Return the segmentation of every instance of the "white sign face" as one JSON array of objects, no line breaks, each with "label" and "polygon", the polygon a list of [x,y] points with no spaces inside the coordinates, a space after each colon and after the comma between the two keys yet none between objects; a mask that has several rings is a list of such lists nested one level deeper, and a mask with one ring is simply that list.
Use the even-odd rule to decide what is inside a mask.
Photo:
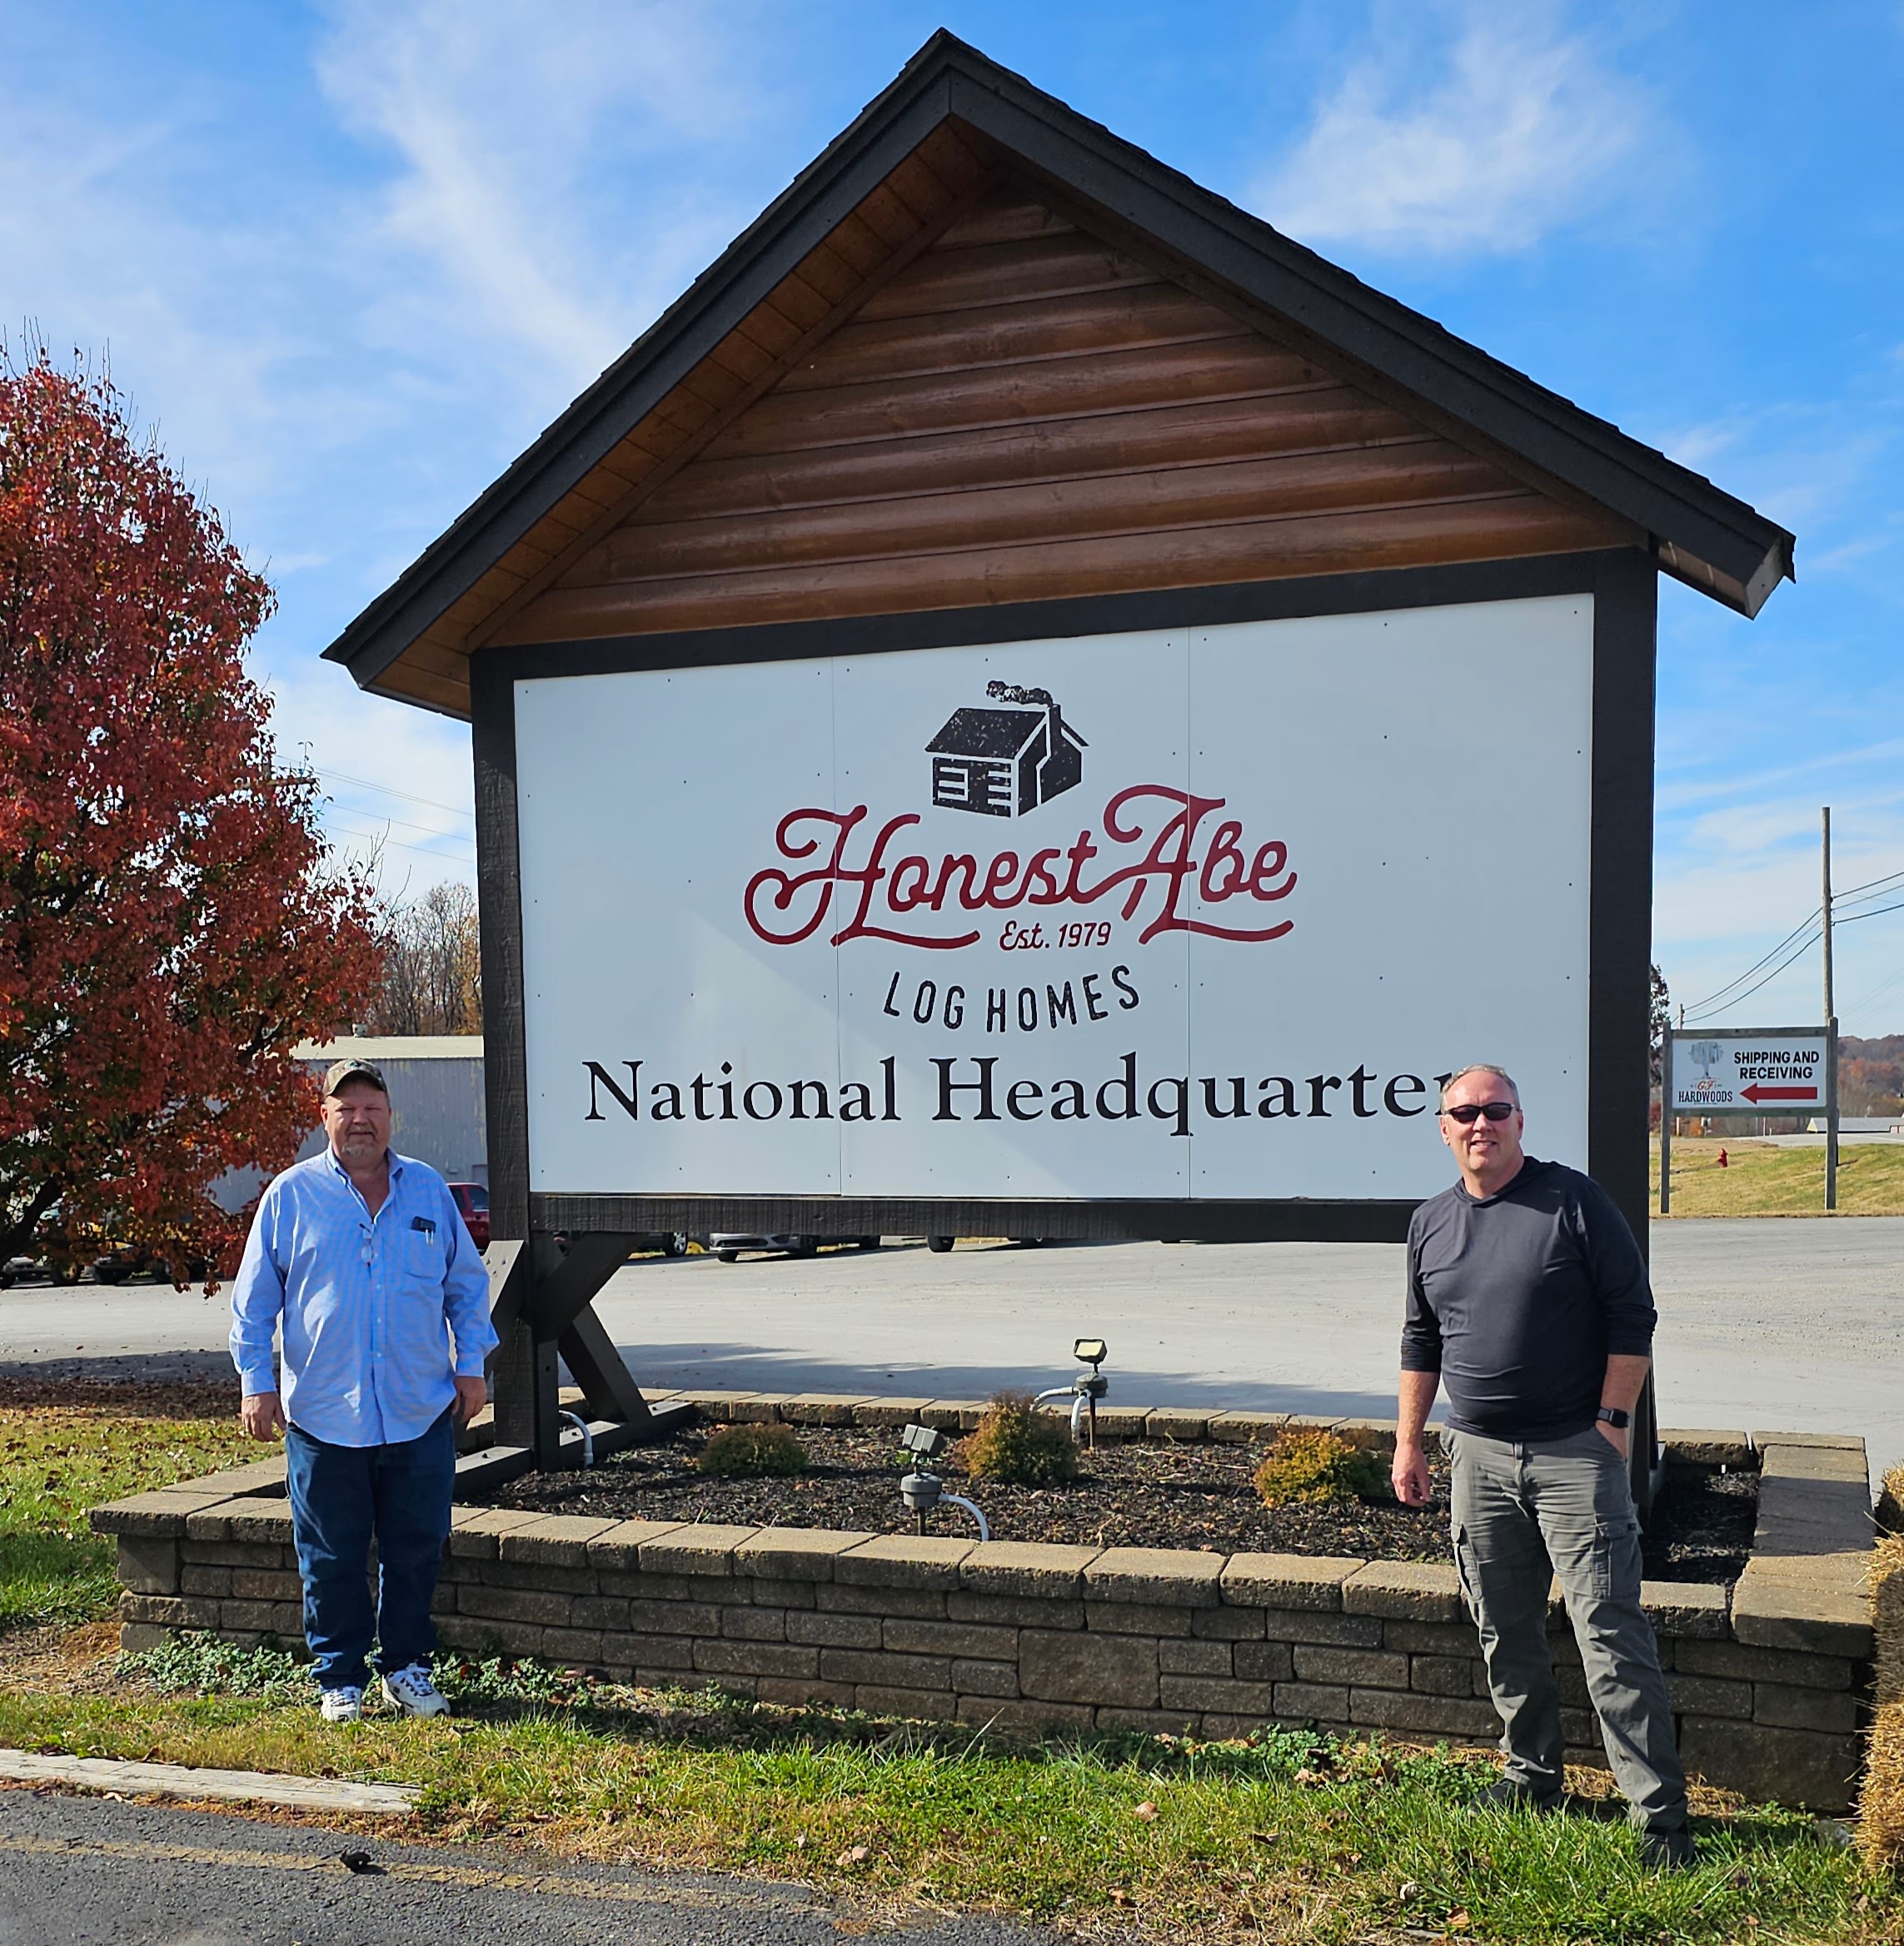
[{"label": "white sign face", "polygon": [[1578,596],[829,659],[523,680],[515,689],[532,1187],[545,1192],[985,1197],[1403,1198],[1433,1193],[1454,1177],[1433,1116],[1435,1077],[1475,1059],[1505,1065],[1521,1083],[1533,1153],[1586,1163],[1592,598]]},{"label": "white sign face", "polygon": [[1828,1106],[1827,1029],[1821,1028],[1677,1032],[1671,1038],[1671,1114],[1698,1115],[1726,1112],[1776,1115],[1820,1113]]}]

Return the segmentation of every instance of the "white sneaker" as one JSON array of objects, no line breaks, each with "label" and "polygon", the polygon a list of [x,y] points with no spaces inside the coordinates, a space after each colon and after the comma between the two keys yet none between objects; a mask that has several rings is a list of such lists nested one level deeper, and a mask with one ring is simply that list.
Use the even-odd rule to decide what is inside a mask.
[{"label": "white sneaker", "polygon": [[323,1720],[330,1723],[355,1723],[361,1720],[363,1690],[353,1685],[322,1690],[321,1709]]},{"label": "white sneaker", "polygon": [[382,1693],[386,1700],[407,1716],[429,1718],[449,1713],[450,1706],[446,1700],[436,1688],[423,1665],[413,1665],[384,1675],[381,1680]]}]

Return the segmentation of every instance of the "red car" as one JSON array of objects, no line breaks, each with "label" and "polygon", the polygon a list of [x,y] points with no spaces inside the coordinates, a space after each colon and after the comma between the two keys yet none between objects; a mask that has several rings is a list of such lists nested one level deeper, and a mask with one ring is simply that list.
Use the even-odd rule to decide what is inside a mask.
[{"label": "red car", "polygon": [[479,1252],[487,1251],[491,1236],[488,1190],[484,1184],[466,1182],[450,1182],[447,1187]]}]

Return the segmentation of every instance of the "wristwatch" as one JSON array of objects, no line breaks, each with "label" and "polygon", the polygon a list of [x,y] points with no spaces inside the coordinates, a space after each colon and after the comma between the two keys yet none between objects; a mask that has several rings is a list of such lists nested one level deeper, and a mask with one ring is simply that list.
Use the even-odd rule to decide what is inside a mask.
[{"label": "wristwatch", "polygon": [[1617,1430],[1627,1430],[1631,1425],[1631,1416],[1628,1411],[1617,1407],[1602,1406],[1596,1413],[1597,1420],[1612,1426]]}]

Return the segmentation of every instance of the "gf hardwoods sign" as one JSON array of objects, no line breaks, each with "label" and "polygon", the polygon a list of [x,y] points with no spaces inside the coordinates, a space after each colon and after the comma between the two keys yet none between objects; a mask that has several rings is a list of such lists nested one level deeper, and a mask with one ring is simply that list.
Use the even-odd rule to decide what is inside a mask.
[{"label": "gf hardwoods sign", "polygon": [[869,655],[523,679],[515,689],[531,1187],[550,1192],[990,1197],[1387,1198],[1432,1194],[1449,1172],[1432,1125],[1435,1077],[1477,1058],[1508,1064],[1537,1107],[1540,1152],[1586,1163],[1592,598],[1582,595]]}]

